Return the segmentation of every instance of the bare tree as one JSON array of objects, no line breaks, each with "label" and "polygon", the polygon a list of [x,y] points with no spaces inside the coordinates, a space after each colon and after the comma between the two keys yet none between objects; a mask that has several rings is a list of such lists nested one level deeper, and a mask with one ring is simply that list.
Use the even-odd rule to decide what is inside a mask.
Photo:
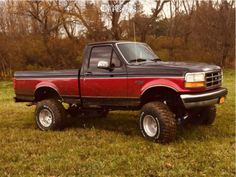
[{"label": "bare tree", "polygon": [[146,36],[150,28],[150,26],[153,22],[157,20],[158,16],[162,10],[165,4],[171,1],[169,0],[156,0],[156,5],[154,9],[152,11],[152,15],[148,18],[146,19],[144,23],[141,24],[137,21],[134,22],[139,26],[139,27],[141,30],[141,41],[144,42],[146,41]]},{"label": "bare tree", "polygon": [[[220,30],[222,35],[222,39],[221,43],[222,47],[222,55],[221,60],[220,62],[221,66],[225,66],[227,57],[229,56],[230,48],[232,49],[232,46],[235,46],[234,40],[235,34],[234,28],[235,26],[235,20],[233,23],[232,19],[233,20],[235,16],[235,10],[232,10],[234,6],[234,0],[228,2],[224,0],[220,6],[220,21],[219,19],[220,25]],[[231,50],[234,54],[234,50]]]},{"label": "bare tree", "polygon": [[234,58],[234,51],[233,49],[235,45],[234,43],[235,29],[235,9],[233,0],[229,1],[224,0],[220,2],[216,1],[215,2],[211,1],[207,2],[204,1],[197,3],[196,10],[194,14],[194,27],[193,25],[194,30],[191,38],[195,41],[197,41],[197,43],[202,50],[212,54],[212,61],[222,66],[226,64],[226,60],[230,57],[230,58]]},{"label": "bare tree", "polygon": [[168,47],[169,55],[169,59],[173,59],[174,57],[175,41],[178,34],[178,29],[180,25],[181,18],[182,18],[179,12],[180,12],[180,5],[181,7],[180,1],[179,1],[174,0],[170,1],[170,7],[169,5],[170,13],[169,24],[168,31],[169,43]]},{"label": "bare tree", "polygon": [[188,46],[189,37],[192,32],[192,30],[193,30],[191,26],[192,22],[193,15],[195,6],[194,0],[192,0],[192,4],[187,0],[182,0],[183,8],[184,6],[185,16],[186,18],[184,20],[183,30],[184,36],[184,42],[185,46]]},{"label": "bare tree", "polygon": [[65,23],[63,24],[65,31],[70,38],[73,36],[73,32],[78,28],[86,34],[88,38],[95,40],[95,41],[102,40],[107,37],[105,33],[108,30],[105,26],[104,22],[102,19],[102,12],[101,12],[98,4],[90,1],[85,1],[84,8],[82,4],[76,1],[66,1],[66,3],[61,4],[54,8],[55,11],[60,12],[63,18]]},{"label": "bare tree", "polygon": [[122,0],[124,1],[116,0],[108,0],[108,3],[110,7],[110,12],[111,20],[112,28],[111,26],[112,35],[114,39],[119,40],[121,37],[121,32],[120,25],[119,23],[123,7],[128,3],[131,1],[129,0]]},{"label": "bare tree", "polygon": [[26,2],[21,2],[23,3],[22,6],[23,10],[22,13],[23,15],[31,17],[33,20],[37,21],[37,25],[38,24],[41,31],[41,33],[44,37],[45,39],[49,37],[52,33],[58,34],[59,28],[63,23],[64,22],[61,16],[53,11],[53,7],[55,6],[56,1],[28,1]]}]

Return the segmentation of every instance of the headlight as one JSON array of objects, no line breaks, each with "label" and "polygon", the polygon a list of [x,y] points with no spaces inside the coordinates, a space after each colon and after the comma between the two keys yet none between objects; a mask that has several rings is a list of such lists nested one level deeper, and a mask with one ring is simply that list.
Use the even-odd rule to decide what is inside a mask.
[{"label": "headlight", "polygon": [[205,87],[205,73],[203,72],[200,72],[196,73],[187,73],[185,76],[185,87],[188,88],[194,88],[201,87]]}]

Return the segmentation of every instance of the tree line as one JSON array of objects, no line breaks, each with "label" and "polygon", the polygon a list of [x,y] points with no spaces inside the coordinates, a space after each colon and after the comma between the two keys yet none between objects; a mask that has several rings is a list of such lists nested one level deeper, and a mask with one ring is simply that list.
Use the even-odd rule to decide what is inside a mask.
[{"label": "tree line", "polygon": [[235,59],[235,4],[234,0],[216,0],[212,1],[186,0],[154,0],[150,1],[132,0],[78,1],[69,0],[33,1],[25,1],[7,0],[5,1],[0,1],[0,78],[11,77],[13,72],[17,70],[47,70],[58,69],[79,68],[81,64],[84,46],[88,43],[95,41],[118,40],[128,40],[145,42],[149,44],[161,59],[166,60],[202,61],[228,67],[233,67]]}]

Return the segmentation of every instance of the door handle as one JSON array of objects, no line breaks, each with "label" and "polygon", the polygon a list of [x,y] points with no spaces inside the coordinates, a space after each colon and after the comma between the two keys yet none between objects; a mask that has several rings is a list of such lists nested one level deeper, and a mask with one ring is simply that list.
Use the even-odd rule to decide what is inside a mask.
[{"label": "door handle", "polygon": [[88,76],[92,75],[92,72],[87,72],[83,75]]}]

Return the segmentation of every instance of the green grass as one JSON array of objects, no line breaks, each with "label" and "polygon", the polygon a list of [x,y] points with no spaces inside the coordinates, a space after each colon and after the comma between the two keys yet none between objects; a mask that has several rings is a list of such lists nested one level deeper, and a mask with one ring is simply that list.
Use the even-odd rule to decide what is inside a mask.
[{"label": "green grass", "polygon": [[218,107],[217,118],[215,124],[209,127],[199,126],[193,126],[179,127],[176,141],[166,145],[156,144],[146,141],[141,137],[138,126],[138,112],[111,112],[106,119],[94,119],[78,121],[73,125],[60,132],[43,132],[35,129],[34,124],[34,106],[28,107],[23,103],[14,103],[12,98],[14,95],[12,87],[12,83],[8,81],[0,82],[0,176],[109,176],[148,176],[152,177],[159,176],[207,176],[235,176],[235,93],[234,70],[227,70],[224,75],[224,86],[228,88],[229,92],[226,104]]}]

